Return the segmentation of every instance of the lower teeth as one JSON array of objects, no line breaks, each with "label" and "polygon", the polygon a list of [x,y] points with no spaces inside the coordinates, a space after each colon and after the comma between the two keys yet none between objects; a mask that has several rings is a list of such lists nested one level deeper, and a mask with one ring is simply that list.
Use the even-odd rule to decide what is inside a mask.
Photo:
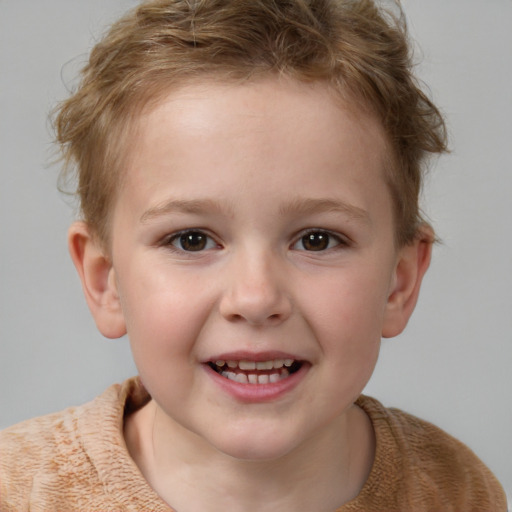
[{"label": "lower teeth", "polygon": [[262,374],[244,373],[237,373],[229,371],[222,371],[221,375],[226,378],[243,384],[265,384],[278,382],[278,381],[288,377],[290,372],[286,369],[282,369],[279,373]]}]

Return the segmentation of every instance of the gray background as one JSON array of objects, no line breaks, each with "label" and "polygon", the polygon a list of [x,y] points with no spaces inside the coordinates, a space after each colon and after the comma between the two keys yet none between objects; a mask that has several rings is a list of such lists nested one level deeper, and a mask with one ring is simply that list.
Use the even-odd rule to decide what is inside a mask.
[{"label": "gray background", "polygon": [[[412,34],[422,49],[417,51],[418,70],[448,118],[453,153],[436,161],[425,191],[425,208],[444,243],[436,248],[417,309],[404,335],[384,342],[378,368],[366,391],[390,406],[398,406],[435,423],[468,444],[489,465],[510,493],[512,489],[512,212],[512,0],[404,0]],[[100,337],[91,320],[66,248],[66,230],[73,217],[73,207],[55,189],[57,169],[48,165],[52,158],[51,135],[46,116],[56,101],[66,97],[65,83],[70,83],[104,26],[136,3],[132,0],[0,0],[0,427],[91,399],[109,385],[135,373],[126,339],[111,342]]]}]

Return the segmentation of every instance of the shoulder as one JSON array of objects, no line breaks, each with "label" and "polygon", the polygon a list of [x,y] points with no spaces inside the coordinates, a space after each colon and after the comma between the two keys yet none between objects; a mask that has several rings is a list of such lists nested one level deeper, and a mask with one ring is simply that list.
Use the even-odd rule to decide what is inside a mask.
[{"label": "shoulder", "polygon": [[48,479],[58,471],[62,461],[70,456],[77,457],[73,453],[76,449],[76,411],[73,407],[62,412],[29,420],[13,426],[0,432],[0,502],[4,510],[25,510],[25,503],[29,502],[30,496],[34,488],[41,479]]},{"label": "shoulder", "polygon": [[435,510],[506,511],[506,500],[502,487],[492,473],[474,453],[465,445],[433,424],[397,409],[383,407],[377,400],[367,397],[361,397],[357,404],[369,415],[374,427],[377,443],[375,466],[397,479],[395,488],[404,501],[414,510]]},{"label": "shoulder", "polygon": [[54,503],[57,496],[62,496],[76,494],[87,489],[90,493],[96,488],[101,488],[100,478],[94,466],[91,462],[87,447],[87,436],[93,438],[94,430],[100,431],[113,425],[114,430],[122,421],[122,404],[120,400],[120,385],[110,387],[102,396],[82,406],[69,408],[61,412],[28,420],[8,428],[0,432],[0,507],[2,511],[24,511],[35,504],[44,510],[44,504]]}]

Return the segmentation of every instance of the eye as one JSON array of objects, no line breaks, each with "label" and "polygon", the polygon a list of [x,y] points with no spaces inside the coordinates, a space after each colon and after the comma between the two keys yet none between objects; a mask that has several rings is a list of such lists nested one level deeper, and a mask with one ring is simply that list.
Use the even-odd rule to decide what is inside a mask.
[{"label": "eye", "polygon": [[190,252],[197,252],[217,247],[216,243],[212,238],[201,231],[189,230],[174,235],[168,239],[167,244],[170,245],[179,250]]},{"label": "eye", "polygon": [[296,250],[315,251],[324,251],[335,247],[341,244],[344,244],[343,240],[338,236],[326,231],[318,230],[310,231],[303,235],[298,241],[293,244],[292,248]]}]

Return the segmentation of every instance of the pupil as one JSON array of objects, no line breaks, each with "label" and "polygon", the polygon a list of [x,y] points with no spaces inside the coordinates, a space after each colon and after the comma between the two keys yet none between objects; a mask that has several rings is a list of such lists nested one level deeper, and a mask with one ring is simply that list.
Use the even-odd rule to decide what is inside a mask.
[{"label": "pupil", "polygon": [[207,237],[203,234],[199,232],[194,232],[188,233],[181,235],[180,242],[183,248],[188,251],[199,251],[204,249],[207,241]]},{"label": "pupil", "polygon": [[328,247],[329,243],[329,235],[326,233],[311,233],[304,236],[302,240],[303,240],[303,245],[305,249],[313,251],[317,251],[324,250]]}]

